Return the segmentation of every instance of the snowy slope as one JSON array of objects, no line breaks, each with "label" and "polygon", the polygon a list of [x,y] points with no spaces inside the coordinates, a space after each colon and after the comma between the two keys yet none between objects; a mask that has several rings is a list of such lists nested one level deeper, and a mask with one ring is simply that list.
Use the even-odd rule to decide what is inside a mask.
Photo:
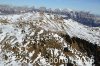
[{"label": "snowy slope", "polygon": [[[95,28],[99,30],[96,30],[91,28],[78,23],[75,21],[74,21],[71,19],[61,21],[55,20],[50,19],[50,15],[45,14],[42,16],[40,16],[39,17],[39,13],[25,13],[27,14],[14,15],[0,16],[1,19],[7,19],[8,22],[10,22],[6,24],[0,23],[0,53],[1,53],[0,56],[1,60],[0,58],[0,64],[3,66],[10,62],[9,60],[12,60],[10,64],[6,65],[9,66],[9,65],[16,66],[14,65],[19,66],[21,66],[21,62],[20,61],[16,62],[15,60],[16,60],[14,55],[13,54],[13,52],[6,51],[2,52],[3,51],[1,46],[5,44],[5,42],[7,42],[11,43],[11,47],[15,47],[16,45],[16,43],[18,43],[20,47],[18,47],[19,51],[19,53],[26,53],[27,55],[27,48],[29,46],[26,46],[30,43],[30,39],[34,44],[35,40],[35,39],[32,39],[32,37],[33,35],[36,39],[36,41],[38,44],[40,40],[44,38],[42,37],[41,36],[42,33],[44,36],[48,36],[49,36],[49,39],[53,39],[50,37],[56,38],[54,39],[58,41],[58,42],[62,44],[61,46],[64,47],[68,47],[72,53],[73,53],[75,57],[71,56],[69,56],[69,57],[72,63],[74,60],[78,66],[84,66],[85,63],[85,66],[91,66],[93,62],[93,57],[89,58],[89,57],[82,54],[80,51],[76,50],[73,48],[68,46],[68,45],[63,38],[58,35],[57,33],[60,33],[67,34],[71,37],[77,37],[81,39],[83,39],[90,42],[94,44],[96,44],[100,46],[100,29],[99,27]],[[42,53],[40,52],[38,53],[37,53],[37,57],[36,58],[31,65],[31,63],[27,64],[30,66],[39,60],[40,60],[39,65],[42,66],[43,66],[47,64],[47,66],[50,66],[50,63],[47,63],[46,60],[42,55]],[[54,55],[57,56],[59,55],[58,53],[60,52],[61,54],[60,55],[59,58],[64,59],[66,59],[64,54],[61,51],[61,49],[49,48],[47,49],[50,50],[52,55],[54,50],[55,54]],[[3,54],[7,54],[7,56],[11,56],[10,55],[13,57],[11,57],[6,61],[7,60],[2,60],[2,58],[1,58]],[[26,58],[29,59],[31,59],[32,55],[34,55],[36,52],[37,51],[33,51],[28,53],[30,55]],[[83,55],[82,57],[84,59],[84,63],[82,59],[79,59],[79,55]],[[21,47],[25,47],[25,52],[20,52],[22,51]],[[23,45],[24,40],[25,38],[27,42]],[[43,18],[42,22],[40,21],[41,19],[41,17]],[[53,17],[55,15],[51,15],[53,19]],[[27,62],[25,61],[27,60],[23,61],[23,63]],[[46,32],[48,33],[45,35],[45,31]],[[27,34],[28,36],[26,39]],[[50,32],[49,34],[48,31]],[[60,38],[61,40],[58,39]],[[75,50],[76,52],[73,51]],[[48,39],[47,37],[46,39]],[[79,54],[76,54],[77,53]],[[89,60],[86,60],[87,59]]]},{"label": "snowy slope", "polygon": [[[54,32],[59,31],[59,32],[62,31],[68,34],[72,37],[77,37],[85,40],[90,42],[94,44],[98,44],[99,46],[100,42],[100,30],[99,26],[97,31],[93,29],[91,29],[91,28],[78,23],[78,22],[71,20],[73,19],[63,20],[65,21],[61,23],[53,21],[52,19],[51,21],[49,15],[45,14],[45,16],[43,16],[44,20],[43,19],[44,22],[43,23],[39,22],[37,22],[37,24],[38,27],[42,27],[44,29],[48,31],[48,30],[52,31],[56,31]],[[18,20],[22,18],[22,20],[27,21],[32,20],[38,20],[39,16],[39,14],[38,13],[34,14],[35,13],[31,14],[33,13],[28,13],[20,15],[16,15],[10,16],[11,15],[5,16],[0,16],[1,18],[4,17],[2,18],[7,18],[11,23],[13,22],[17,22],[15,21]],[[36,22],[34,21],[33,24],[35,24]]]}]

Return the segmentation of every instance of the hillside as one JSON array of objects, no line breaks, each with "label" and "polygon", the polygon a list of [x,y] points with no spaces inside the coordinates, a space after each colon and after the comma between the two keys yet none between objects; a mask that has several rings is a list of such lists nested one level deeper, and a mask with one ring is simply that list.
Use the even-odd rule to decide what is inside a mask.
[{"label": "hillside", "polygon": [[[63,19],[61,15],[50,14],[48,13],[35,12],[31,13],[27,13],[10,15],[0,15],[0,66],[54,66],[52,65],[61,66],[67,66],[65,65],[71,66],[75,65],[76,66],[93,66],[91,65],[99,66],[100,64],[99,59],[100,61],[100,27],[89,27],[84,25],[77,22],[72,19]],[[52,58],[55,61],[51,62]]]}]

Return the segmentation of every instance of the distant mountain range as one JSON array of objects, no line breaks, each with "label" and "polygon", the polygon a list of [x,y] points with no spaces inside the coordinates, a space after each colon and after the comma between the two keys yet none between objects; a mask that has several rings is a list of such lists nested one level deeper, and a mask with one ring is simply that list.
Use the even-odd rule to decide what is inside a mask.
[{"label": "distant mountain range", "polygon": [[28,7],[24,6],[22,7],[18,7],[6,5],[0,5],[0,14],[2,15],[13,14],[17,14],[30,12],[37,11],[38,12],[43,11],[44,12],[53,14],[58,15],[63,15],[61,16],[65,19],[72,19],[82,24],[92,27],[100,27],[100,16],[98,16],[94,14],[88,13],[90,12],[79,11],[75,11],[68,9],[62,9],[64,10],[57,9],[53,10],[50,8],[51,9],[46,9],[46,7],[35,8],[34,6],[32,7]]}]

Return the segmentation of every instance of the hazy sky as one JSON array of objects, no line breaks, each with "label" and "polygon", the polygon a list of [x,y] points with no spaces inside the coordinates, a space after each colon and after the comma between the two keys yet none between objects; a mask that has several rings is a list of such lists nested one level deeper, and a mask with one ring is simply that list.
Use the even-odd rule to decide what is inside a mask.
[{"label": "hazy sky", "polygon": [[30,6],[34,5],[36,7],[44,6],[48,8],[59,8],[64,9],[62,8],[67,8],[75,10],[91,11],[89,12],[93,13],[98,14],[100,15],[100,0],[0,0],[0,4],[7,4],[21,6],[25,6],[23,5],[27,6],[25,5]]}]

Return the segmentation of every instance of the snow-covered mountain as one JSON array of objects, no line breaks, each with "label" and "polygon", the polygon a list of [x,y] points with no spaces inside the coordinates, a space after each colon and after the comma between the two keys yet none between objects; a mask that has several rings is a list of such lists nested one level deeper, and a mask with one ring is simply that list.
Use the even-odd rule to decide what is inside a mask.
[{"label": "snow-covered mountain", "polygon": [[[34,13],[27,13],[16,15],[1,15],[0,18],[0,66],[2,65],[3,66],[54,66],[52,65],[61,66],[72,66],[90,66],[100,64],[99,62],[99,58],[96,57],[100,57],[99,55],[100,49],[100,27],[89,27],[81,24],[71,19],[63,19],[61,15],[52,14],[46,13],[36,12],[32,12]],[[53,59],[53,63],[52,61]]]}]

